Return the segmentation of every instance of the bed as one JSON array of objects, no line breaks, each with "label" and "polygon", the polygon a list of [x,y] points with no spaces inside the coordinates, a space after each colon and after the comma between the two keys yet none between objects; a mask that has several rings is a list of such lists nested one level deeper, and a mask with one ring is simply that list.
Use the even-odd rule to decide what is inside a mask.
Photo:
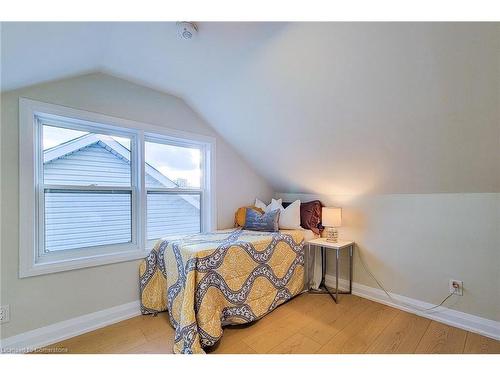
[{"label": "bed", "polygon": [[257,320],[304,290],[304,238],[311,235],[303,230],[283,230],[279,232],[261,232],[249,231],[238,228],[188,236],[177,239],[165,239],[158,241],[146,259],[141,262],[140,273],[141,313],[152,314],[167,310],[170,321],[175,330],[174,353],[204,353],[204,348],[212,346],[223,336],[223,326],[248,323]]}]

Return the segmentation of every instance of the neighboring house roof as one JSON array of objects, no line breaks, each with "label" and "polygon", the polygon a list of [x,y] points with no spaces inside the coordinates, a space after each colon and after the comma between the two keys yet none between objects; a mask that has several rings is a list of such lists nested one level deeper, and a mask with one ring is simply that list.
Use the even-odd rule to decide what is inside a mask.
[{"label": "neighboring house roof", "polygon": [[[44,153],[44,164],[89,146],[95,143],[102,142],[104,146],[110,147],[108,151],[130,163],[130,150],[109,136],[94,134],[88,134],[48,149]],[[158,181],[166,187],[177,187],[178,185],[149,164],[147,162],[145,166],[146,170],[146,173]]]},{"label": "neighboring house roof", "polygon": [[[130,150],[109,136],[97,134],[88,134],[50,148],[44,151],[44,164],[46,164],[67,156],[78,151],[95,144],[99,145],[118,158],[130,163]],[[174,188],[179,186],[148,163],[145,163],[145,172],[157,181],[163,186],[169,188]],[[200,208],[199,201],[193,197],[183,195],[182,198],[189,203],[198,209]]]}]

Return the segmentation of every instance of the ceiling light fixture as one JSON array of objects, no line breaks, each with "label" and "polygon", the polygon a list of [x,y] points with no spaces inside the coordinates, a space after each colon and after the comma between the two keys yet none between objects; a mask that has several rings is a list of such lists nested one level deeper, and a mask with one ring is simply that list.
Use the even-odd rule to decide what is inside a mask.
[{"label": "ceiling light fixture", "polygon": [[197,30],[197,25],[193,22],[189,22],[183,21],[185,22],[178,22],[176,23],[177,29],[178,34],[181,39],[188,40],[192,39],[196,36],[198,29]]}]

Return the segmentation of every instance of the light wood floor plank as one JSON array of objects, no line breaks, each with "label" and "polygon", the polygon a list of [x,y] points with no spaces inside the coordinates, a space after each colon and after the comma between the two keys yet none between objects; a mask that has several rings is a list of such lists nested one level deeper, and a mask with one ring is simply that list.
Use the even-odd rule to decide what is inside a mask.
[{"label": "light wood floor plank", "polygon": [[158,336],[160,337],[153,338],[145,343],[134,347],[128,350],[124,351],[124,353],[129,354],[173,354],[173,344],[172,337],[168,336]]},{"label": "light wood floor plank", "polygon": [[162,313],[155,317],[149,315],[136,317],[69,339],[50,346],[48,348],[65,348],[69,354],[80,353],[126,353],[137,347],[140,353],[140,348],[159,337],[158,344],[163,340],[168,343],[172,343],[174,332],[168,321],[168,317],[166,313]]},{"label": "light wood floor plank", "polygon": [[256,354],[256,351],[246,344],[242,339],[245,333],[241,331],[249,327],[239,326],[235,326],[233,327],[228,327],[224,328],[224,332],[222,337],[216,346],[213,350],[209,350],[210,353],[219,354]]},{"label": "light wood floor plank", "polygon": [[398,312],[397,310],[387,306],[374,303],[352,320],[351,323],[334,336],[319,350],[319,353],[329,354],[342,353],[364,353],[370,345],[390,323],[394,319]]},{"label": "light wood floor plank", "polygon": [[315,341],[299,333],[296,333],[281,343],[276,346],[271,350],[267,353],[276,354],[311,354],[315,353],[320,349],[321,345]]},{"label": "light wood floor plank", "polygon": [[482,336],[468,331],[467,335],[464,353],[469,354],[500,354],[500,341],[499,341]]},{"label": "light wood floor plank", "polygon": [[323,345],[332,339],[335,335],[352,322],[353,319],[374,304],[374,303],[365,299],[357,298],[351,298],[349,299],[344,299],[343,304],[335,304],[331,302],[322,307],[317,309],[317,315],[312,317],[310,322],[299,330],[300,333]]},{"label": "light wood floor plank", "polygon": [[114,353],[125,352],[134,347],[147,343],[147,339],[139,328],[133,328],[129,329],[125,327],[117,327],[110,326],[61,342],[52,346],[67,348],[69,354],[80,353]]},{"label": "light wood floor plank", "polygon": [[401,353],[413,353],[427,329],[431,321],[428,319],[404,312],[400,311],[395,318],[383,331],[368,348],[367,353]]},{"label": "light wood floor plank", "polygon": [[463,330],[453,327],[434,321],[432,321],[422,338],[415,352],[422,354],[458,354],[463,353],[467,332]]},{"label": "light wood floor plank", "polygon": [[[297,332],[306,323],[300,313],[294,312],[279,320],[273,319],[273,323],[269,324],[261,324],[259,327],[257,324],[255,329],[248,333],[245,333],[242,339],[245,343],[258,353],[265,353]],[[269,316],[270,319],[272,317],[272,313]]]},{"label": "light wood floor plank", "polygon": [[[239,353],[243,354],[260,353],[360,353],[364,352],[377,353],[463,353],[500,353],[500,342],[407,313],[352,295],[343,295],[338,304],[334,303],[328,295],[304,294],[293,299],[253,324],[242,326],[226,327],[221,340],[209,353],[220,354]],[[172,353],[173,347],[174,330],[170,325],[167,313],[163,313],[156,316],[138,316],[52,345],[47,348],[64,348],[69,353]]]},{"label": "light wood floor plank", "polygon": [[251,325],[241,337],[245,343],[258,353],[265,353],[270,350],[296,333],[303,327],[314,320],[317,313],[317,309],[329,304],[334,305],[329,296],[321,295],[316,295],[304,294],[296,297],[269,314],[256,323]]}]

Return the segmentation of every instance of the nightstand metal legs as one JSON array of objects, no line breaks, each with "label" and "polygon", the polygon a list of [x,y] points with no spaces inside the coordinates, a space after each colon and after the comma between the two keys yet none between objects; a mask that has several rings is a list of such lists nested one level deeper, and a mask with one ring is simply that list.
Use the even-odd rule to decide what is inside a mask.
[{"label": "nightstand metal legs", "polygon": [[352,243],[349,248],[349,294],[352,294],[352,288],[353,270],[353,256],[354,246]]},{"label": "nightstand metal legs", "polygon": [[343,291],[339,290],[339,261],[340,253],[341,249],[335,249],[335,262],[336,266],[335,271],[335,289],[333,292],[326,285],[326,275],[327,265],[326,252],[324,247],[320,245],[321,255],[321,281],[317,290],[311,289],[308,291],[311,293],[325,294],[329,294],[336,303],[338,303],[338,294],[352,294],[353,261],[354,244],[348,246],[349,268],[349,291]]},{"label": "nightstand metal legs", "polygon": [[339,287],[339,249],[336,249],[336,267],[335,271],[336,277],[335,293],[336,295],[335,301],[337,304],[338,299]]},{"label": "nightstand metal legs", "polygon": [[321,247],[321,261],[322,275],[320,285],[325,285],[326,267],[326,253],[323,247]]},{"label": "nightstand metal legs", "polygon": [[[324,294],[329,294],[333,300],[337,303],[339,291],[338,290],[338,272],[336,272],[336,281],[335,296],[326,285],[326,270],[327,266],[326,257],[326,253],[325,249],[322,245],[320,248],[321,252],[321,281],[319,285],[318,290],[310,290],[311,293]],[[338,270],[338,249],[336,252],[336,264]]]}]

